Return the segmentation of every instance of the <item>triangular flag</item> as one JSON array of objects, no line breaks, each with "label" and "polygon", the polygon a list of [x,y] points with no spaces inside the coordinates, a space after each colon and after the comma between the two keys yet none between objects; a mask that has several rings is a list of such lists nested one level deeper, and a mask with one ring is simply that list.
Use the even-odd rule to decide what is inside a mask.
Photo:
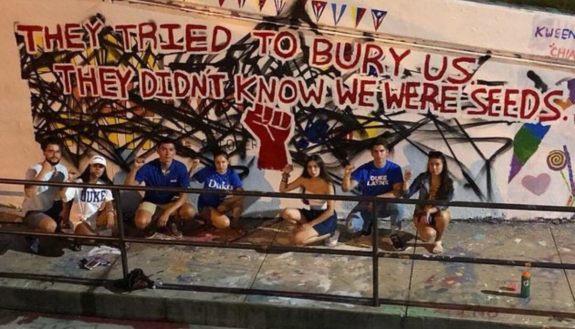
[{"label": "triangular flag", "polygon": [[379,10],[373,9],[372,10],[372,16],[374,24],[374,25],[376,32],[379,28],[383,20],[387,14],[387,13],[388,12]]},{"label": "triangular flag", "polygon": [[219,6],[222,7],[226,0],[218,0],[219,2]]},{"label": "triangular flag", "polygon": [[260,12],[262,10],[266,2],[266,0],[257,0]]},{"label": "triangular flag", "polygon": [[347,7],[346,3],[342,5],[338,16],[337,11],[337,5],[336,3],[332,3],[332,9],[333,13],[334,25],[337,25],[341,19]]},{"label": "triangular flag", "polygon": [[243,8],[245,5],[246,0],[238,0],[238,6],[241,8]]},{"label": "triangular flag", "polygon": [[275,1],[276,13],[278,16],[282,12],[286,4],[287,3],[283,0],[273,0]]},{"label": "triangular flag", "polygon": [[355,23],[355,27],[357,27],[361,21],[366,11],[366,9],[365,8],[357,7],[352,7],[352,13]]},{"label": "triangular flag", "polygon": [[319,20],[322,15],[326,5],[327,5],[327,2],[323,1],[317,1],[313,0],[312,3],[312,7],[314,14],[316,17],[316,21],[320,21]]}]

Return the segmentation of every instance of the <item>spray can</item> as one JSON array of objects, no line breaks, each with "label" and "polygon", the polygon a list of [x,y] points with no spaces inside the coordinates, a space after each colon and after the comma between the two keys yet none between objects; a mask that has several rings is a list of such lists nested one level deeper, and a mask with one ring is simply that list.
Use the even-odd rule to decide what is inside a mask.
[{"label": "spray can", "polygon": [[521,278],[521,287],[520,296],[523,298],[528,298],[530,295],[530,280],[531,276],[529,271],[523,271]]}]

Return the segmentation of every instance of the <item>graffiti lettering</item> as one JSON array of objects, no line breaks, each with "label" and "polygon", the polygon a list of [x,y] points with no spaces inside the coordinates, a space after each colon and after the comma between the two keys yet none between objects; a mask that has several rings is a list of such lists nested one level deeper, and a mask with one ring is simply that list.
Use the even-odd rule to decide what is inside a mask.
[{"label": "graffiti lettering", "polygon": [[[23,40],[27,54],[35,54],[41,49],[44,51],[51,51],[56,49],[61,50],[66,50],[77,51],[91,47],[96,48],[100,47],[98,35],[105,25],[99,20],[95,20],[92,22],[88,21],[83,25],[84,29],[82,29],[80,24],[75,23],[63,24],[57,24],[54,31],[47,26],[35,25],[30,25],[16,24],[15,29],[16,33],[24,37]],[[89,42],[83,42],[82,39],[87,34]]]},{"label": "graffiti lettering", "polygon": [[75,66],[71,64],[53,64],[53,70],[58,76],[64,88],[63,93],[70,96],[74,85],[77,85],[80,97],[99,97],[111,99],[128,99],[128,86],[135,73],[130,69],[115,67],[101,66],[97,67],[91,66]]},{"label": "graffiti lettering", "polygon": [[247,77],[241,74],[234,75],[236,88],[234,92],[236,101],[239,102],[247,101],[260,103],[268,105],[280,105],[293,106],[300,103],[306,106],[312,105],[318,107],[323,107],[325,104],[325,96],[327,92],[327,86],[324,78],[318,78],[316,83],[308,86],[307,82],[302,77],[284,77],[280,79],[276,77],[251,76]]},{"label": "graffiti lettering", "polygon": [[564,39],[562,40],[571,39],[575,39],[575,30],[568,28],[556,28],[545,26],[536,26],[534,36],[538,38],[545,38]]},{"label": "graffiti lettering", "polygon": [[555,58],[558,58],[571,60],[575,60],[575,49],[572,49],[560,47],[556,47],[555,44],[551,44],[553,45],[550,45],[550,55]]},{"label": "graffiti lettering", "polygon": [[189,73],[179,70],[173,72],[168,70],[160,70],[154,71],[147,69],[143,69],[139,71],[140,93],[143,99],[159,98],[164,99],[184,98],[188,97],[193,98],[205,98],[209,97],[217,99],[224,99],[224,83],[228,80],[226,74],[217,72],[209,72],[208,70],[198,73],[195,72]]},{"label": "graffiti lettering", "polygon": [[[300,47],[299,39],[290,32],[288,31],[282,31],[278,32],[274,31],[254,31],[251,33],[251,37],[259,41],[259,51],[260,56],[266,56],[271,54],[274,57],[283,61],[294,59]],[[268,46],[272,45],[272,47]]]},{"label": "graffiti lettering", "polygon": [[[129,52],[133,51],[134,45],[133,37],[135,36],[138,51],[144,51],[149,47],[154,50],[161,50],[165,51],[182,50],[193,53],[200,54],[218,53],[227,49],[231,42],[231,31],[227,28],[219,25],[209,28],[205,25],[191,24],[187,24],[183,27],[179,24],[162,24],[158,25],[153,22],[145,22],[137,25],[133,24],[119,25],[115,26],[115,30],[122,36],[124,51]],[[165,34],[168,38],[161,38]]]},{"label": "graffiti lettering", "polygon": [[467,114],[491,117],[498,117],[519,118],[523,120],[536,122],[558,120],[561,116],[561,109],[557,102],[561,100],[563,96],[563,91],[559,90],[555,90],[549,91],[543,94],[537,90],[526,89],[520,90],[515,89],[493,88],[487,88],[486,87],[473,89],[470,93],[470,100],[474,104],[474,108],[467,109]]}]

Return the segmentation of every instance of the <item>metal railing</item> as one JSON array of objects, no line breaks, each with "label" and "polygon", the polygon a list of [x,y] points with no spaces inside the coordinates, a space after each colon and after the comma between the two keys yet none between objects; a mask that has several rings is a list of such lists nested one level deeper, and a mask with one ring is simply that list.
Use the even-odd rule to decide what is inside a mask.
[{"label": "metal railing", "polygon": [[[378,223],[376,210],[381,203],[444,205],[456,207],[562,212],[571,213],[575,212],[575,207],[540,205],[529,205],[509,203],[497,203],[399,199],[383,198],[370,196],[326,195],[305,194],[305,198],[309,199],[363,202],[373,202],[374,219],[372,223],[372,247],[370,251],[314,248],[310,247],[245,244],[234,241],[222,243],[214,242],[182,240],[166,240],[126,237],[122,215],[121,198],[119,191],[166,191],[189,194],[216,194],[235,195],[247,197],[261,197],[301,199],[302,194],[252,191],[228,191],[185,188],[176,188],[70,183],[42,182],[16,179],[0,179],[0,184],[21,185],[35,185],[65,187],[104,188],[112,190],[117,213],[118,237],[33,232],[24,230],[10,230],[0,229],[0,234],[57,237],[109,242],[117,242],[119,246],[123,275],[127,277],[129,270],[126,243],[134,243],[164,245],[175,245],[216,248],[253,250],[263,252],[290,252],[363,257],[370,257],[372,262],[372,298],[301,292],[193,285],[169,284],[165,283],[158,289],[180,290],[273,296],[310,299],[314,300],[376,306],[383,304],[402,306],[425,307],[441,309],[504,313],[511,314],[525,314],[575,319],[575,313],[554,311],[529,310],[504,307],[416,301],[384,298],[379,297],[379,258],[391,258],[437,262],[446,262],[569,270],[575,270],[575,264],[533,261],[522,259],[511,260],[487,258],[437,255],[421,255],[413,253],[379,251]],[[102,280],[75,278],[66,278],[49,275],[4,273],[0,272],[0,277],[22,277],[43,280],[100,284]]]}]

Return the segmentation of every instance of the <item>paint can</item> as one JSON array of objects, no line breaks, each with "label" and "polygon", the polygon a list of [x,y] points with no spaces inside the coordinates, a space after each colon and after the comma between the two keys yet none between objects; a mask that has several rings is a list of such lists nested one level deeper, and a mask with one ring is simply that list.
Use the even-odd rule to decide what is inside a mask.
[{"label": "paint can", "polygon": [[523,271],[521,278],[521,287],[520,296],[523,298],[528,298],[530,295],[530,281],[531,277],[530,272],[526,271]]}]

